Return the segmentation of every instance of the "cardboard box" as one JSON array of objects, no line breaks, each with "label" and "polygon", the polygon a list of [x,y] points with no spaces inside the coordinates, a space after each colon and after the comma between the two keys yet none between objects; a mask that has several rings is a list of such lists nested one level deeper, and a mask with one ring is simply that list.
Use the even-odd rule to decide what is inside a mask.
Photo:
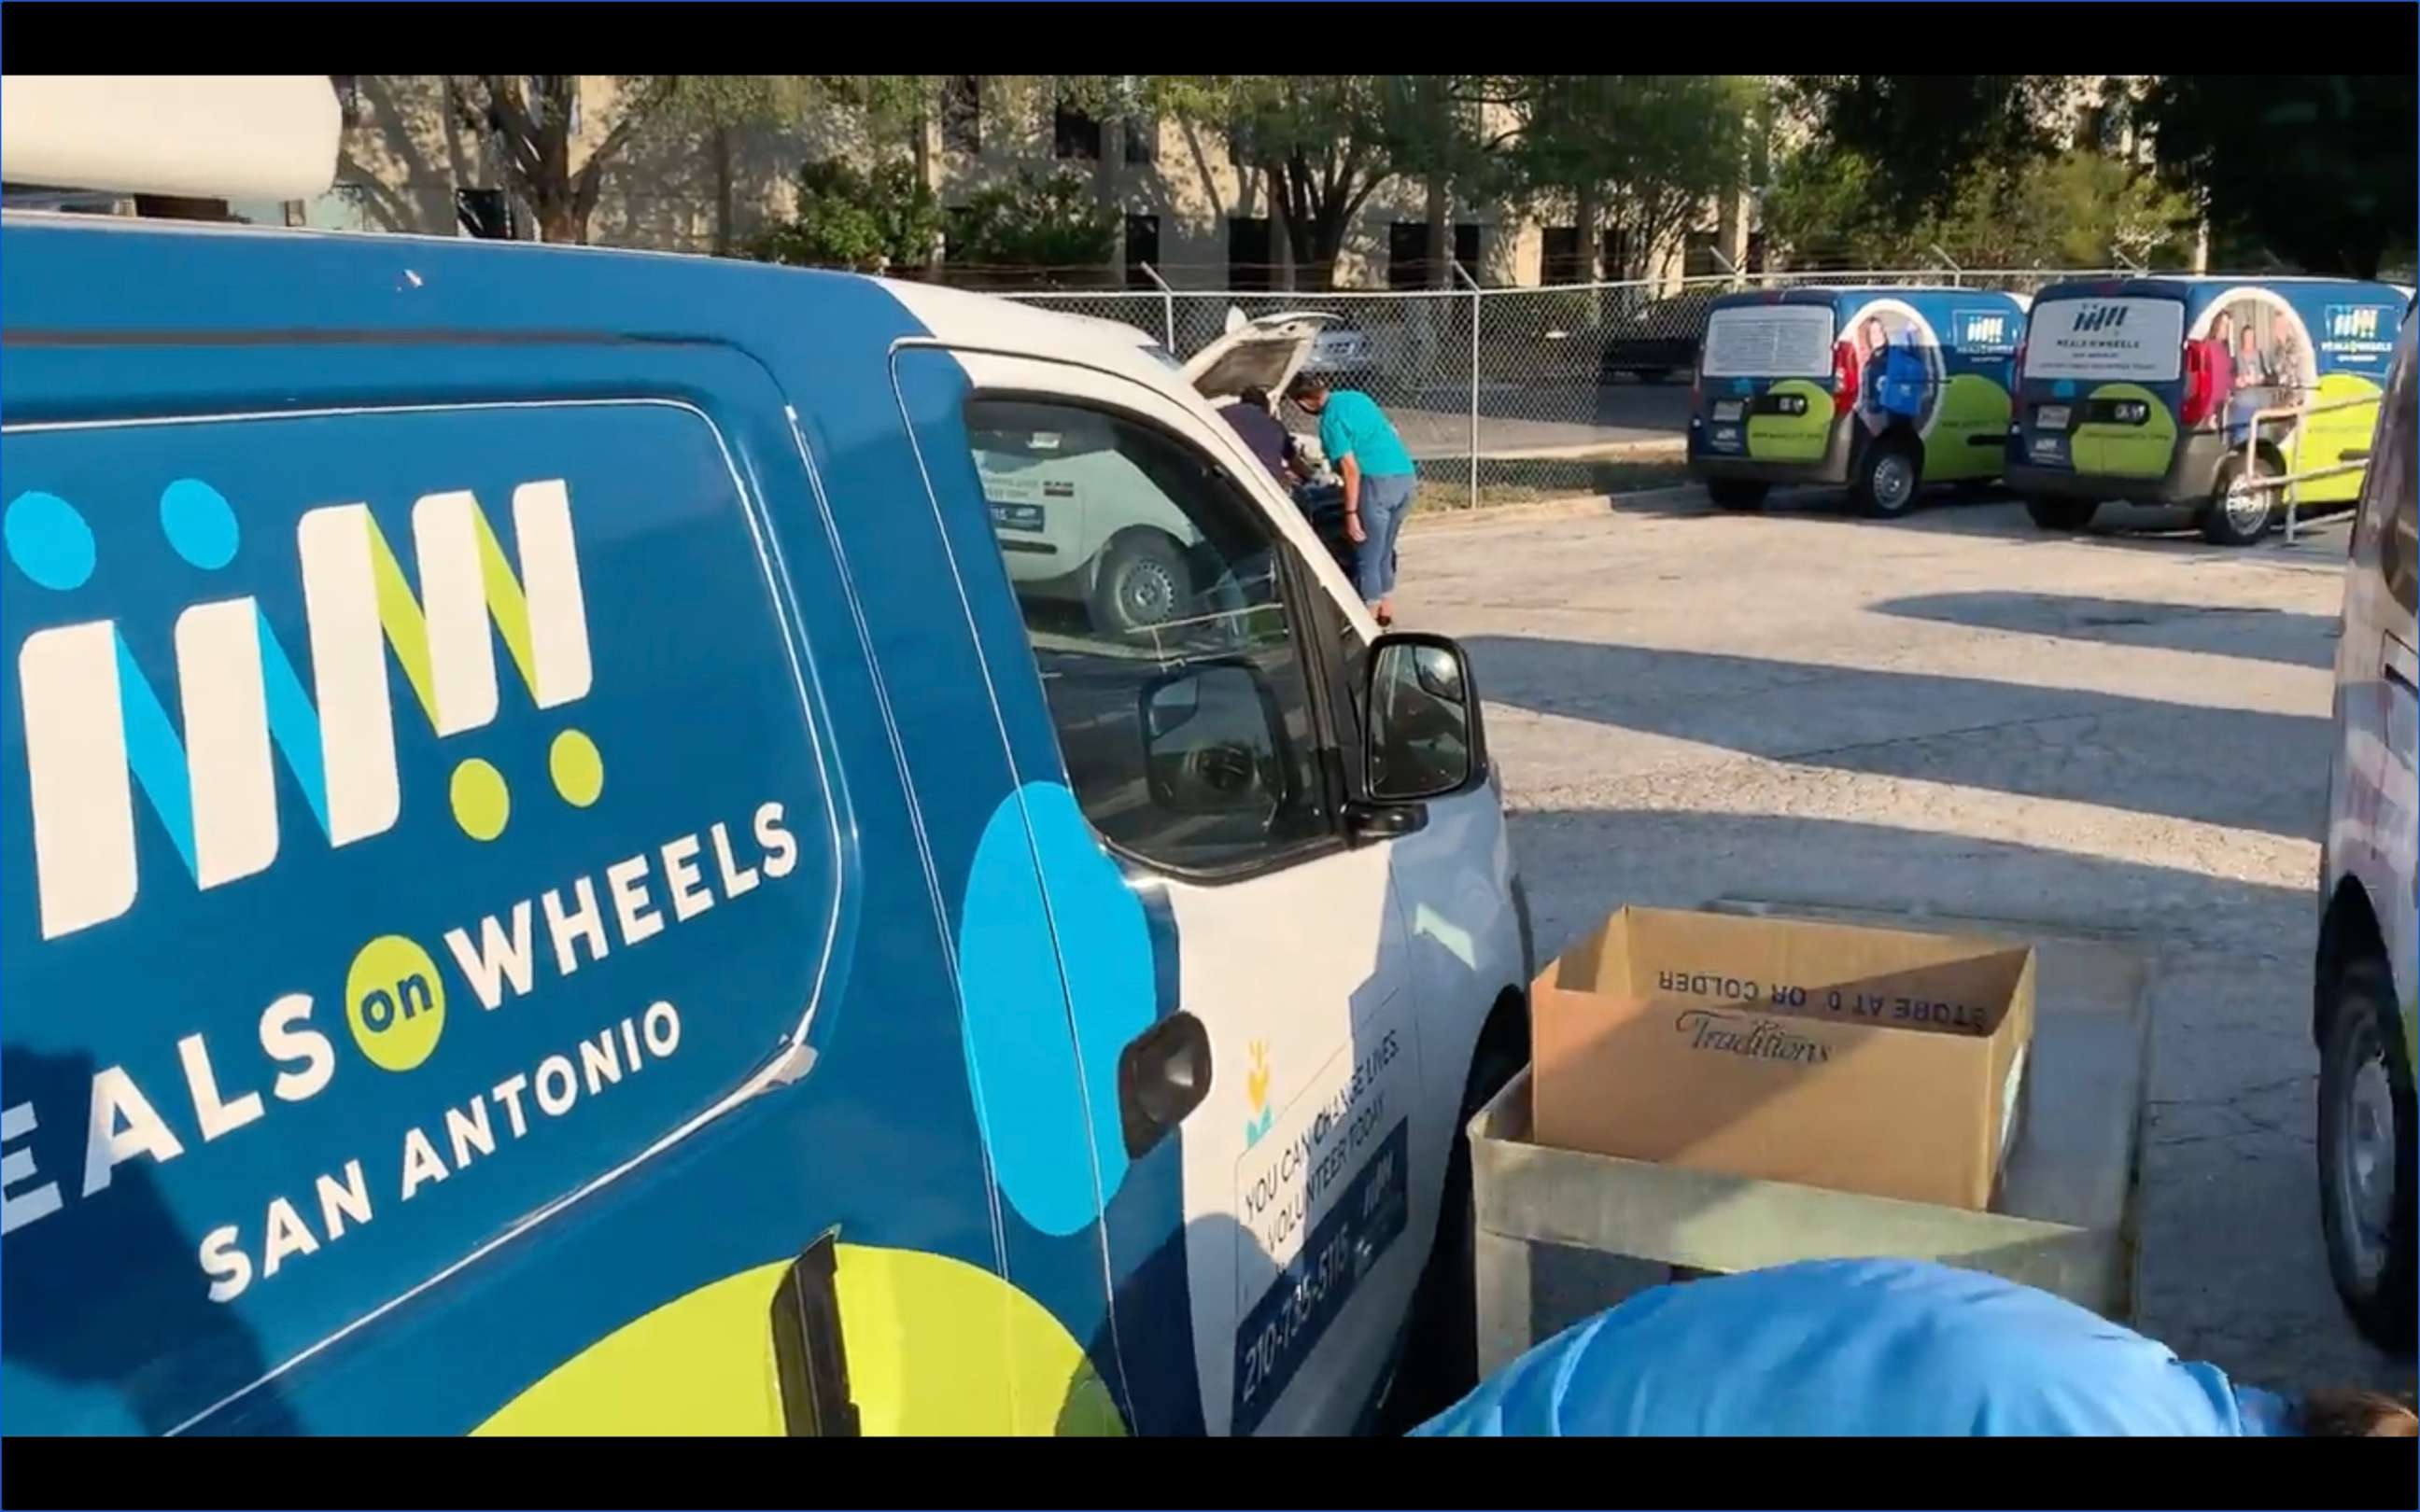
[{"label": "cardboard box", "polygon": [[1547,966],[1532,987],[1535,1139],[1547,1146],[1745,1177],[1979,1210],[1988,1207],[2016,1124],[2034,1014],[2035,957],[2031,948],[1985,939],[1717,914],[1625,908]]}]

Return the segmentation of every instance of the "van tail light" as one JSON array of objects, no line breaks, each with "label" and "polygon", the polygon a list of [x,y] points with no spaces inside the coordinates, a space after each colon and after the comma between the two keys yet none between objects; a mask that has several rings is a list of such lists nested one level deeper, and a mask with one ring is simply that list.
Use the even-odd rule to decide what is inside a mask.
[{"label": "van tail light", "polygon": [[1833,354],[1834,409],[1836,417],[1847,415],[1854,409],[1857,401],[1860,378],[1860,367],[1854,347],[1851,342],[1843,340],[1836,344]]},{"label": "van tail light", "polygon": [[2215,412],[2223,396],[2219,392],[2217,354],[2215,345],[2207,339],[2187,341],[2184,349],[2184,389],[2180,414],[2180,423],[2188,429],[2198,427]]}]

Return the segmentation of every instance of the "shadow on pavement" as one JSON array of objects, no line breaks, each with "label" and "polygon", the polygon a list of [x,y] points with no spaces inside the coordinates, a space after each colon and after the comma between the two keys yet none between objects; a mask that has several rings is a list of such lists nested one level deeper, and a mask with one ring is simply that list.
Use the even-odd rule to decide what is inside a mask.
[{"label": "shadow on pavement", "polygon": [[1873,606],[1875,612],[1970,627],[2227,656],[2323,669],[2333,667],[2337,622],[2332,617],[2254,605],[2199,605],[2003,591],[1983,591],[1908,596]]},{"label": "shadow on pavement", "polygon": [[1903,777],[2151,813],[2304,839],[2317,838],[2323,804],[2302,800],[2310,782],[2324,782],[2330,742],[2328,720],[2320,717],[2188,705],[2107,693],[1939,675],[1865,670],[1722,655],[1484,634],[1466,640],[1486,699],[1534,711],[1718,747],[1772,760],[1867,774]]}]

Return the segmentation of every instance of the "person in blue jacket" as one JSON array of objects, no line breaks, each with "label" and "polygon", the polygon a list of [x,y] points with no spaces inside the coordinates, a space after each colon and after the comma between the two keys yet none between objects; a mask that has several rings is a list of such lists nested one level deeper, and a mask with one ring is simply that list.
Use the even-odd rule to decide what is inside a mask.
[{"label": "person in blue jacket", "polygon": [[2164,1346],[2048,1293],[1988,1274],[1911,1260],[1857,1259],[1807,1262],[1653,1288],[1544,1342],[1498,1372],[1413,1436],[2413,1436],[2415,1420],[2410,1407],[2369,1392],[2313,1393],[2298,1400],[2234,1382],[2211,1364],[2181,1361]]}]

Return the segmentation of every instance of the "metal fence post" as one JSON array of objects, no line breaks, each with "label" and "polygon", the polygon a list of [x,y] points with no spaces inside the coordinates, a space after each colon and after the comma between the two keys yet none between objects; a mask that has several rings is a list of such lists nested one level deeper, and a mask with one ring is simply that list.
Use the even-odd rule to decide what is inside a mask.
[{"label": "metal fence post", "polygon": [[1950,270],[1951,276],[1950,282],[1953,287],[1962,286],[1962,269],[1935,242],[1928,249]]},{"label": "metal fence post", "polygon": [[1467,506],[1475,510],[1479,505],[1480,397],[1481,325],[1483,295],[1481,285],[1456,259],[1452,261],[1452,271],[1469,290],[1471,295],[1467,477],[1468,481]]},{"label": "metal fence post", "polygon": [[1143,262],[1139,265],[1141,270],[1160,292],[1163,305],[1165,347],[1172,355],[1176,355],[1176,341],[1174,332],[1174,291],[1149,262]]}]

